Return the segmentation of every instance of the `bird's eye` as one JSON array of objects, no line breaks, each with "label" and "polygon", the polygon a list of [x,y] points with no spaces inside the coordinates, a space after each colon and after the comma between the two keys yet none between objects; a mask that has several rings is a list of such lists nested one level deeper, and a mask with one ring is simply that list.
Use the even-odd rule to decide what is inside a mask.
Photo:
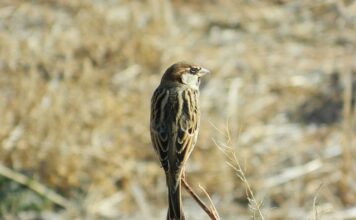
[{"label": "bird's eye", "polygon": [[198,67],[191,67],[190,70],[189,70],[191,74],[195,74],[202,68]]}]

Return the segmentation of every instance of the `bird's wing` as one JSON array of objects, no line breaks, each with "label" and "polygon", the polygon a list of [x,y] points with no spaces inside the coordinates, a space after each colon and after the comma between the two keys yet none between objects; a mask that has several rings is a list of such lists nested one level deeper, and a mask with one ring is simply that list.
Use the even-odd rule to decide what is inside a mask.
[{"label": "bird's wing", "polygon": [[175,132],[171,149],[169,149],[169,177],[167,177],[176,190],[178,187],[182,173],[183,168],[185,163],[189,157],[195,145],[197,138],[198,134],[199,118],[199,112],[197,102],[197,94],[195,90],[185,90],[178,94],[177,104],[175,109],[177,109],[175,120],[175,123],[173,123],[173,129]]},{"label": "bird's wing", "polygon": [[169,101],[169,90],[164,89],[159,87],[154,93],[151,102],[151,118],[150,123],[151,139],[155,150],[158,155],[162,165],[166,172],[167,172],[169,168],[168,161],[169,139],[170,137],[169,133],[170,131],[169,126],[169,122],[166,117],[168,116],[165,114],[168,101]]},{"label": "bird's wing", "polygon": [[198,91],[194,90],[187,89],[182,92],[178,100],[178,104],[180,111],[176,124],[177,128],[177,136],[175,144],[176,156],[177,156],[176,165],[176,170],[180,170],[182,166],[189,157],[195,145],[198,133],[199,121],[198,97]]},{"label": "bird's wing", "polygon": [[192,151],[195,145],[198,133],[199,117],[198,102],[198,91],[189,89],[181,91],[175,94],[170,94],[169,89],[159,88],[154,93],[151,104],[151,138],[156,152],[159,156],[162,165],[166,172],[167,172],[176,177],[173,179],[178,179],[181,172],[182,167]]}]

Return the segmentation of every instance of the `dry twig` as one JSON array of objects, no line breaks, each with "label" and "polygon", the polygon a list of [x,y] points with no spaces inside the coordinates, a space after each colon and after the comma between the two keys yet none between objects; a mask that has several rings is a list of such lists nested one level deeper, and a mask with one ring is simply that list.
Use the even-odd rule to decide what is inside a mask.
[{"label": "dry twig", "polygon": [[212,200],[207,191],[199,184],[199,188],[203,191],[209,200],[210,204],[210,209],[217,218],[217,219],[221,219],[220,218],[218,214],[218,212],[215,206],[214,205]]},{"label": "dry twig", "polygon": [[210,208],[205,205],[205,204],[193,190],[188,183],[187,183],[185,178],[182,178],[182,181],[183,185],[190,194],[199,205],[207,214],[212,220],[220,220],[220,218],[217,211],[210,198],[210,197],[206,191],[206,190],[199,186],[209,199],[211,204]]}]

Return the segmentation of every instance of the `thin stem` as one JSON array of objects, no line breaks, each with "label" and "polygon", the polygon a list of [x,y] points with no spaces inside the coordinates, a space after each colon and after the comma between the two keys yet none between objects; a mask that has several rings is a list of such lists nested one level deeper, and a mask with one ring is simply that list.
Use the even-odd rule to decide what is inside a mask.
[{"label": "thin stem", "polygon": [[197,194],[195,193],[188,183],[187,183],[185,178],[182,178],[181,180],[185,188],[190,194],[199,205],[207,214],[212,220],[220,220],[220,219],[216,214],[214,211],[207,207]]}]

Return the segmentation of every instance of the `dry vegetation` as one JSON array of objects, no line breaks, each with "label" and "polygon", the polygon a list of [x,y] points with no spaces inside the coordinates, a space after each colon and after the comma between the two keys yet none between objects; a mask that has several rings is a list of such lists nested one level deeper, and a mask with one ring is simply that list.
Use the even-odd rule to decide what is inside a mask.
[{"label": "dry vegetation", "polygon": [[[166,212],[166,191],[164,177],[151,147],[148,129],[150,96],[157,85],[163,70],[174,61],[186,60],[201,64],[213,72],[204,82],[201,93],[202,119],[200,137],[187,168],[188,181],[199,191],[198,184],[204,186],[211,196],[222,219],[276,219],[356,219],[356,148],[355,133],[356,129],[355,90],[356,84],[355,47],[356,3],[352,1],[332,0],[275,0],[267,1],[217,0],[203,1],[123,0],[119,1],[81,0],[0,0],[0,219],[143,219],[164,219]],[[188,219],[198,220],[207,218],[190,197],[184,192],[184,208]]]}]

